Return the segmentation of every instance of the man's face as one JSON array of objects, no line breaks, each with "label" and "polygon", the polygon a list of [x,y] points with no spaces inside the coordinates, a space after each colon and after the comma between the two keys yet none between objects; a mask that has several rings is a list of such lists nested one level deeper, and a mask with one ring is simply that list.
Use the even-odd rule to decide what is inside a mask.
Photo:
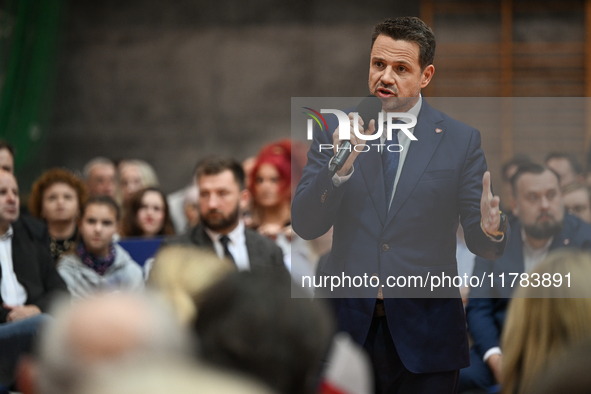
[{"label": "man's face", "polygon": [[571,184],[576,182],[576,175],[568,159],[562,158],[554,158],[550,160],[545,164],[559,174],[560,178],[560,186],[563,190],[567,186]]},{"label": "man's face", "polygon": [[90,171],[87,182],[89,190],[90,196],[103,195],[107,195],[115,198],[116,184],[116,170],[114,165],[108,164],[96,164]]},{"label": "man's face", "polygon": [[13,156],[8,149],[0,149],[0,169],[4,170],[12,174],[14,173],[14,158]]},{"label": "man's face", "polygon": [[513,203],[513,212],[518,218],[526,233],[533,238],[538,239],[546,239],[557,234],[562,230],[564,215],[564,207],[560,188],[556,177],[551,171],[547,170],[540,174],[524,173],[518,180],[516,186],[516,197]]},{"label": "man's face", "polygon": [[6,171],[0,170],[0,226],[7,226],[17,220],[19,216],[19,202],[20,204],[18,186],[16,180],[12,174]]},{"label": "man's face", "polygon": [[372,94],[382,99],[383,109],[388,112],[405,112],[416,104],[421,89],[427,86],[433,76],[434,70],[433,64],[422,70],[419,64],[419,47],[417,43],[401,40],[397,40],[385,35],[379,35],[375,41],[371,53],[369,76],[369,89]]},{"label": "man's face", "polygon": [[239,186],[230,170],[225,170],[218,174],[212,175],[203,175],[198,179],[199,197],[199,208],[201,219],[205,226],[215,231],[222,233],[228,233],[234,229],[238,224],[241,200],[248,199],[248,193],[245,189],[241,191]]},{"label": "man's face", "polygon": [[581,188],[565,194],[564,193],[563,198],[565,207],[568,212],[578,217],[587,223],[591,223],[591,204],[590,200],[589,191]]}]

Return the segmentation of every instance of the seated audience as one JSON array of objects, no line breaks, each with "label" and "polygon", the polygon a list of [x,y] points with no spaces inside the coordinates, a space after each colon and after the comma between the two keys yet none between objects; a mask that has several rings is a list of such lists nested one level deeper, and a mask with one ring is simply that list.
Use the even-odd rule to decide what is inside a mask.
[{"label": "seated audience", "polygon": [[204,250],[190,245],[174,245],[161,248],[157,253],[147,282],[148,286],[162,295],[172,306],[180,323],[185,326],[192,322],[197,314],[195,300],[200,301],[201,294],[212,284],[216,282],[229,273],[235,271],[235,266],[229,261],[225,259],[221,261],[216,254],[208,250]]},{"label": "seated audience", "polygon": [[53,298],[61,292],[67,293],[66,286],[56,270],[46,246],[31,239],[22,224],[18,222],[20,201],[17,181],[11,173],[0,169],[0,364],[0,385],[10,386],[16,363],[19,357],[30,348],[32,338],[45,318],[42,314],[47,311]]},{"label": "seated audience", "polygon": [[124,160],[120,162],[118,167],[119,171],[120,185],[122,201],[124,206],[129,202],[134,194],[143,189],[151,187],[158,187],[159,185],[158,178],[152,166],[146,162],[141,160]]},{"label": "seated audience", "polygon": [[[502,341],[504,352],[502,367],[502,381],[503,393],[512,394],[523,394],[534,385],[547,365],[570,346],[581,344],[591,339],[591,287],[588,282],[591,277],[591,253],[564,249],[553,253],[532,272],[542,278],[546,275],[552,285],[528,286],[518,288],[508,310]],[[561,285],[557,286],[557,275],[560,275]],[[562,393],[573,393],[569,389]]]},{"label": "seated audience", "polygon": [[287,275],[281,249],[270,240],[254,231],[245,227],[241,217],[241,202],[248,200],[248,192],[244,186],[244,173],[240,164],[232,160],[217,158],[210,158],[201,162],[196,171],[196,178],[199,191],[199,205],[201,222],[192,229],[189,233],[166,240],[164,244],[191,244],[215,251],[219,258],[227,258],[235,264],[238,270],[246,270],[255,273],[269,273],[275,275]]},{"label": "seated audience", "polygon": [[[515,217],[510,221],[511,235],[506,251],[502,257],[494,261],[476,257],[473,275],[480,278],[484,275],[491,275],[494,281],[491,288],[490,281],[485,281],[483,287],[474,287],[470,289],[470,297],[466,309],[468,328],[473,340],[473,344],[470,354],[471,366],[460,371],[460,391],[492,386],[499,381],[501,362],[503,358],[500,343],[501,334],[505,320],[505,315],[512,289],[508,284],[512,274],[530,273],[545,258],[549,251],[567,246],[587,249],[591,248],[591,226],[579,219],[564,212],[564,204],[557,174],[546,166],[532,163],[521,165],[512,179],[514,198],[512,202],[512,209]],[[504,274],[504,283],[501,275]]]},{"label": "seated audience", "polygon": [[121,226],[121,237],[152,237],[166,235],[174,235],[175,231],[171,220],[165,195],[157,188],[150,187],[139,191],[134,194],[129,201]]},{"label": "seated audience", "polygon": [[591,191],[587,186],[575,183],[566,187],[563,191],[563,197],[566,210],[571,214],[578,217],[587,223],[591,223]]},{"label": "seated audience", "polygon": [[197,306],[199,313],[193,328],[199,340],[198,353],[203,360],[222,368],[243,373],[267,384],[271,389],[284,394],[299,394],[316,392],[320,379],[321,360],[327,354],[333,327],[329,312],[322,303],[300,298],[291,298],[289,282],[272,278],[240,272],[228,276],[205,292]]},{"label": "seated audience", "polygon": [[50,251],[54,262],[57,262],[61,255],[72,248],[77,239],[77,222],[80,217],[81,209],[85,202],[87,197],[86,187],[83,181],[71,172],[65,169],[55,168],[45,172],[33,185],[29,201],[29,209],[32,215],[45,221],[47,225],[50,241]]},{"label": "seated audience", "polygon": [[545,161],[546,165],[557,173],[560,178],[560,187],[563,189],[573,183],[584,183],[584,174],[583,167],[574,155],[572,154],[554,152],[547,155]]},{"label": "seated audience", "polygon": [[114,291],[118,290],[135,291],[143,289],[143,273],[140,267],[121,246],[112,241],[116,231],[116,225],[119,219],[119,208],[115,201],[109,196],[96,196],[88,199],[82,210],[82,215],[79,224],[80,241],[71,252],[63,255],[58,262],[57,267],[59,273],[65,281],[72,296],[79,298],[84,298],[101,291]]},{"label": "seated audience", "polygon": [[53,308],[55,318],[42,332],[36,355],[26,360],[21,366],[18,387],[23,394],[71,394],[78,393],[88,379],[92,378],[100,368],[108,365],[114,368],[123,368],[128,365],[135,365],[143,359],[154,357],[170,360],[184,356],[191,344],[185,332],[177,325],[174,317],[166,305],[158,298],[144,294],[131,294],[115,293],[97,295],[73,304],[64,300]]},{"label": "seated audience", "polygon": [[83,174],[88,188],[89,196],[107,195],[114,198],[115,198],[117,190],[117,170],[113,161],[103,157],[96,157],[88,162],[84,167]]}]

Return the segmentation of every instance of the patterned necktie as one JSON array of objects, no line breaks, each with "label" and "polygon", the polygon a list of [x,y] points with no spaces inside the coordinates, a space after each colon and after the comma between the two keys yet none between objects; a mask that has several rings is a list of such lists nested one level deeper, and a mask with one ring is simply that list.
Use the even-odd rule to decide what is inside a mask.
[{"label": "patterned necktie", "polygon": [[219,239],[223,247],[224,251],[224,255],[234,264],[235,264],[235,260],[234,260],[233,256],[229,250],[228,245],[230,240],[228,236],[226,235],[222,235]]},{"label": "patterned necktie", "polygon": [[[392,141],[385,140],[386,144],[382,153],[382,161],[385,191],[386,195],[386,202],[389,211],[390,208],[390,202],[392,197],[394,185],[399,164],[400,156],[400,147],[396,145],[399,143],[398,138],[399,129],[394,129],[392,135]],[[394,123],[399,124],[404,123],[398,120]],[[386,148],[390,147],[391,151]]]}]

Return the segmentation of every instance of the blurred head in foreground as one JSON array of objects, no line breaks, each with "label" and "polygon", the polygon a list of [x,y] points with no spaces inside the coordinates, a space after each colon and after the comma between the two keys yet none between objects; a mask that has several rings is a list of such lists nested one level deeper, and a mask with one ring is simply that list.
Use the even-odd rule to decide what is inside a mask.
[{"label": "blurred head in foreground", "polygon": [[121,368],[107,367],[99,372],[80,389],[79,394],[128,394],[132,393],[153,394],[173,393],[178,394],[208,394],[212,393],[235,394],[271,394],[270,390],[242,376],[224,371],[216,370],[206,366],[186,361],[175,361],[155,359],[151,359]]},{"label": "blurred head in foreground", "polygon": [[320,371],[321,359],[327,351],[332,331],[332,323],[329,311],[319,302],[312,302],[308,299],[291,298],[289,281],[278,281],[266,276],[244,272],[232,274],[213,286],[203,296],[203,301],[198,304],[199,314],[193,327],[200,343],[200,353],[203,360],[220,367],[241,372],[258,379],[279,393],[311,393],[315,391]]},{"label": "blurred head in foreground", "polygon": [[200,302],[202,293],[225,275],[236,270],[234,265],[227,260],[221,260],[214,252],[187,245],[174,245],[161,248],[156,256],[148,281],[148,285],[160,293],[164,298],[170,302],[179,321],[183,326],[193,321],[197,313],[195,300]]},{"label": "blurred head in foreground", "polygon": [[19,388],[23,393],[60,394],[76,393],[80,385],[98,368],[104,365],[123,365],[151,355],[156,355],[163,358],[183,355],[188,346],[187,337],[178,326],[174,317],[158,298],[152,296],[117,293],[92,297],[73,304],[64,300],[56,306],[55,320],[48,324],[41,336],[36,359],[23,368]]},{"label": "blurred head in foreground", "polygon": [[579,344],[572,346],[559,357],[549,361],[548,367],[537,376],[536,380],[527,394],[587,394],[591,392],[591,374],[588,373],[591,369],[591,340],[583,344]]},{"label": "blurred head in foreground", "polygon": [[[504,393],[524,393],[535,382],[537,374],[544,369],[548,362],[569,346],[591,339],[591,287],[588,282],[591,277],[591,254],[573,249],[561,249],[550,254],[530,275],[530,286],[518,288],[509,306],[508,315],[502,338],[503,360],[503,376],[502,381]],[[534,288],[536,273],[541,283]]]}]

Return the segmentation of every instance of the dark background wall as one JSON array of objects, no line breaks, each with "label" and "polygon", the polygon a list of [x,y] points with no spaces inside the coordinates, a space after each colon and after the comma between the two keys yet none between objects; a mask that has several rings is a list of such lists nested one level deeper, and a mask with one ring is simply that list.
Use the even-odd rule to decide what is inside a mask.
[{"label": "dark background wall", "polygon": [[[559,103],[502,105],[490,112],[485,100],[472,106],[439,101],[441,108],[481,130],[483,147],[496,185],[499,181],[500,162],[521,151],[541,161],[549,150],[558,150],[576,154],[583,161],[591,142],[591,103],[583,98],[591,93],[591,44],[591,20],[585,20],[585,7],[591,8],[591,1],[458,0],[384,1],[331,0],[281,1],[264,0],[246,1],[133,0],[107,1],[71,0],[66,10],[52,120],[46,134],[46,144],[32,180],[44,167],[61,166],[80,170],[89,158],[102,154],[115,159],[137,158],[149,161],[155,168],[167,193],[187,184],[196,161],[210,154],[230,155],[240,160],[255,154],[264,143],[290,136],[290,97],[360,97],[366,95],[371,28],[386,17],[406,15],[421,16],[432,26],[437,38],[434,79],[424,92],[426,97],[580,97],[580,101]],[[572,110],[565,127],[558,117],[546,118],[551,108]]]},{"label": "dark background wall", "polygon": [[213,153],[233,156],[241,160],[256,153],[263,143],[290,136],[290,99],[299,96],[366,96],[371,26],[389,16],[419,14],[419,2],[343,1],[248,1],[226,0],[211,2],[181,0],[107,1],[76,0],[70,2],[67,12],[52,122],[48,134],[45,167],[58,166],[81,169],[87,160],[99,154],[113,158],[139,158],[149,161],[156,169],[164,189],[169,192],[186,184],[198,159]]}]

